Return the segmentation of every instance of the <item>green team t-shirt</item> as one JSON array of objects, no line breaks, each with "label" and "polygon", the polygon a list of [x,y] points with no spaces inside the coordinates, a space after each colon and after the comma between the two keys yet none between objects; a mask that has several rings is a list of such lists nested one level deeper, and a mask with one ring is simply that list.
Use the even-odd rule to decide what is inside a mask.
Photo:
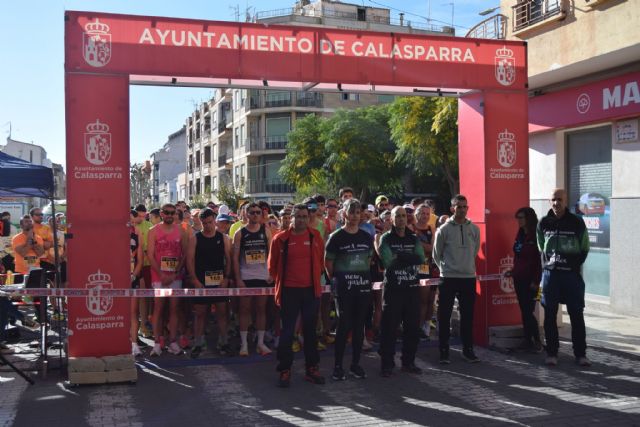
[{"label": "green team t-shirt", "polygon": [[339,229],[330,235],[327,242],[325,252],[325,258],[333,261],[333,274],[339,286],[346,286],[348,290],[355,286],[362,292],[369,292],[371,288],[370,271],[370,263],[373,253],[373,243],[369,234],[365,231],[359,229],[357,233],[353,234],[349,233],[343,229]]}]

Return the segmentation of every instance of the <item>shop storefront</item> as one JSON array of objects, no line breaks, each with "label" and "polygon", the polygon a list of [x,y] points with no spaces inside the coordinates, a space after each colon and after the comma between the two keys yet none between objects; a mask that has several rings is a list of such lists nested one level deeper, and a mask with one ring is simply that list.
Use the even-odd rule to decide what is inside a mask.
[{"label": "shop storefront", "polygon": [[587,295],[593,300],[610,305],[611,310],[630,313],[640,302],[637,278],[640,273],[640,263],[633,260],[639,252],[640,228],[632,220],[640,205],[640,140],[638,129],[640,114],[640,73],[636,72],[531,98],[529,107],[530,131],[531,203],[540,216],[545,214],[549,208],[548,197],[554,187],[567,188],[569,209],[584,218],[589,234],[591,250],[583,269]]}]

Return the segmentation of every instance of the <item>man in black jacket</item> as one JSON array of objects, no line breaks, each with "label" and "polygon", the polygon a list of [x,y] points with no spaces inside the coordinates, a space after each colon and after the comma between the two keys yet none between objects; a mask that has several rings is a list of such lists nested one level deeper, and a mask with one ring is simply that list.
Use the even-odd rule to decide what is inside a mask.
[{"label": "man in black jacket", "polygon": [[584,308],[585,284],[580,271],[589,251],[589,239],[584,220],[568,211],[566,190],[555,189],[551,199],[551,209],[538,225],[537,240],[543,262],[542,287],[542,302],[545,312],[544,325],[547,355],[545,363],[550,366],[557,366],[559,343],[556,317],[559,303],[566,304],[571,324],[574,355],[579,366],[590,366],[591,362],[586,356],[586,331],[583,312]]}]

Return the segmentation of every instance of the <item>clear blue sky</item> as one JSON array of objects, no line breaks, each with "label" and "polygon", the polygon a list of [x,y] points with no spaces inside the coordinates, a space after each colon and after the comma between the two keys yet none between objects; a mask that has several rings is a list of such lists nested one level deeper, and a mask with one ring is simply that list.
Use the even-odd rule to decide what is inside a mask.
[{"label": "clear blue sky", "polygon": [[[65,164],[64,81],[63,15],[65,10],[79,10],[213,20],[235,20],[235,8],[239,8],[242,21],[247,7],[253,12],[292,7],[296,0],[246,0],[242,1],[220,0],[188,0],[184,1],[154,0],[63,1],[55,0],[13,1],[3,2],[0,11],[0,143],[5,143],[11,121],[13,139],[42,145],[53,162]],[[140,162],[163,145],[169,134],[179,129],[196,104],[210,97],[211,90],[187,88],[163,88],[133,86],[131,90],[131,162]],[[466,30],[482,20],[477,12],[499,5],[499,0],[353,0],[345,2],[381,7],[391,7],[394,19],[400,11],[406,12],[406,20],[425,23],[429,13],[434,25],[450,25],[454,1],[454,22],[457,34],[464,36]]]}]

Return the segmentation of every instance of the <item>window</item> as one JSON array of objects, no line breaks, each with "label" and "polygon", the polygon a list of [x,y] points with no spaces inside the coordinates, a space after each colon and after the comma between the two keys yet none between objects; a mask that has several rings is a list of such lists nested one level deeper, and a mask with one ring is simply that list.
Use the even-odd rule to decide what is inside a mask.
[{"label": "window", "polygon": [[246,134],[245,130],[245,126],[243,123],[240,127],[240,145],[241,147],[245,145]]},{"label": "window", "polygon": [[239,178],[239,166],[235,166],[234,169],[234,181],[236,189],[240,185]]},{"label": "window", "polygon": [[366,21],[366,9],[364,8],[358,8],[357,11],[357,20],[360,21]]},{"label": "window", "polygon": [[265,149],[284,149],[286,145],[286,136],[291,128],[291,119],[290,115],[285,117],[267,118],[266,121],[266,134]]},{"label": "window", "polygon": [[345,101],[359,101],[359,94],[355,93],[342,93],[342,100]]},{"label": "window", "polygon": [[212,191],[216,191],[218,190],[217,185],[217,178],[218,177],[214,176],[212,178],[212,188],[211,186]]},{"label": "window", "polygon": [[240,167],[240,182],[243,183],[246,181],[245,178],[245,164],[242,164]]},{"label": "window", "polygon": [[238,148],[239,146],[239,128],[237,127],[235,128],[234,129],[234,144],[235,148]]},{"label": "window", "polygon": [[32,163],[33,163],[33,151],[30,150],[29,153],[29,162]]},{"label": "window", "polygon": [[218,156],[217,155],[217,143],[214,143],[212,146],[212,161],[216,161]]},{"label": "window", "polygon": [[391,103],[395,100],[395,96],[393,95],[378,95],[378,102],[381,103]]},{"label": "window", "polygon": [[234,110],[238,110],[240,107],[240,97],[239,90],[234,90],[233,96]]}]

